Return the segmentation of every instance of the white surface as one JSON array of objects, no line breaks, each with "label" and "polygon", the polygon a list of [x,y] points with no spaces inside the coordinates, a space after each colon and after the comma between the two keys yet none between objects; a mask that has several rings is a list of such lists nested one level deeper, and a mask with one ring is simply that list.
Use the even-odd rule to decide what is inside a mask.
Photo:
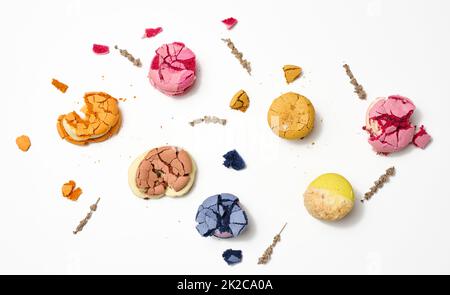
[{"label": "white surface", "polygon": [[[0,9],[1,51],[1,116],[0,273],[7,274],[139,274],[411,274],[450,273],[448,166],[450,162],[448,129],[450,48],[448,40],[450,1],[257,1],[204,1],[198,1],[167,1],[2,1]],[[198,166],[197,183],[186,198],[145,201],[133,196],[127,184],[127,169],[132,159],[146,150],[167,143],[184,147],[193,155]],[[409,96],[419,108],[413,121],[425,125],[434,138],[426,151],[411,147],[405,151],[388,157],[377,156],[371,149],[362,127],[366,108],[374,98],[392,94]],[[55,127],[57,115],[81,108],[82,96],[87,91],[106,91],[116,97],[129,98],[121,104],[124,122],[121,132],[109,141],[84,147],[75,146],[60,140]],[[391,164],[397,168],[397,174],[368,204],[357,203],[352,215],[340,223],[325,224],[310,217],[303,206],[301,196],[308,183],[319,174],[334,171],[346,176],[360,197]],[[147,70],[154,51],[162,42],[183,41],[197,54],[200,71],[195,89],[183,98],[169,98],[154,90],[147,80]],[[250,217],[249,231],[238,239],[226,241],[202,237],[196,232],[194,218],[197,208],[206,197],[221,192],[235,193],[240,198]],[[318,114],[314,133],[304,141],[290,142],[277,138],[266,124],[266,114],[272,99],[287,91],[295,91],[310,97]],[[143,60],[144,67],[139,70],[114,50],[108,56],[97,56],[90,51],[93,43],[117,44]],[[222,167],[222,155],[235,147],[249,164],[246,170],[238,172]],[[253,76],[248,76],[220,39],[229,36],[252,64]],[[287,226],[269,264],[263,267],[256,264],[258,258],[285,222]],[[252,101],[246,113],[229,110],[228,104],[233,94],[241,88],[247,91]],[[73,178],[85,191],[77,203],[60,197],[61,184]],[[342,66],[347,61],[358,80],[368,92],[369,100],[359,101]],[[286,63],[304,67],[304,78],[286,86],[281,68]],[[102,197],[97,211],[82,233],[74,236],[72,231],[98,196]],[[204,115],[214,115],[229,119],[228,125],[199,125],[193,128],[186,122]],[[220,255],[227,248],[243,249],[244,262],[229,268]],[[33,142],[29,153],[23,153],[15,146],[15,137],[27,133]],[[152,39],[141,39],[145,27],[163,26],[164,32]],[[70,85],[64,96],[49,83],[54,77]],[[240,23],[228,32],[220,21],[232,15]]]}]

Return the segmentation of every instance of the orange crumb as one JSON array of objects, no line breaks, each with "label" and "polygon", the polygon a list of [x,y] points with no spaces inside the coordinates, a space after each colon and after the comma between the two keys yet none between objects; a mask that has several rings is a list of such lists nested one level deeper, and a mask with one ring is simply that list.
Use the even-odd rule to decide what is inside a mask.
[{"label": "orange crumb", "polygon": [[31,142],[28,136],[24,135],[23,135],[16,138],[16,143],[19,149],[23,151],[24,152],[28,151],[31,145]]},{"label": "orange crumb", "polygon": [[80,188],[75,188],[76,184],[73,180],[68,181],[70,182],[65,183],[62,187],[62,195],[67,198],[73,201],[76,201],[82,193],[82,189]]},{"label": "orange crumb", "polygon": [[52,80],[52,85],[54,86],[63,93],[67,93],[66,92],[68,88],[69,87],[65,84],[55,79]]}]

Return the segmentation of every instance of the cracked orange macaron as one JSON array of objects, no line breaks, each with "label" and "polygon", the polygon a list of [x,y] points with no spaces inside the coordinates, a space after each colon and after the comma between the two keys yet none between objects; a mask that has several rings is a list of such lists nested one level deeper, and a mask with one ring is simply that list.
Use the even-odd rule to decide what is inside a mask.
[{"label": "cracked orange macaron", "polygon": [[121,117],[117,99],[104,92],[91,92],[85,94],[84,99],[85,104],[81,110],[85,115],[84,119],[81,117],[74,111],[64,115],[59,116],[57,122],[57,129],[61,138],[66,140],[71,143],[78,145],[83,145],[94,142],[101,142],[108,139],[119,131],[121,124]]},{"label": "cracked orange macaron", "polygon": [[172,146],[165,146],[154,148],[135,159],[130,166],[128,174],[129,185],[133,193],[138,197],[145,199],[153,199],[165,196],[177,197],[182,196],[189,192],[195,180],[196,166],[190,155],[184,150],[178,147]]},{"label": "cracked orange macaron", "polygon": [[274,100],[271,105],[268,112],[268,122],[269,126],[275,134],[282,138],[289,139],[301,139],[307,136],[312,130],[314,126],[315,114],[314,108],[310,100],[304,96],[293,92],[289,92],[284,94],[283,94]]}]

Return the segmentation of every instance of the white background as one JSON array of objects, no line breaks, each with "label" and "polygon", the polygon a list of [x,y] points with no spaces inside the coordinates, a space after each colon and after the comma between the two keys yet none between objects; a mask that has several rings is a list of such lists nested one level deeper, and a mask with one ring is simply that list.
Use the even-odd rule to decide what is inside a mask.
[{"label": "white background", "polygon": [[[450,1],[230,1],[2,1],[0,9],[1,51],[1,111],[0,274],[389,274],[450,274],[450,196],[448,188],[449,142],[448,132],[450,47],[448,40]],[[127,184],[127,169],[133,158],[147,150],[167,143],[186,148],[198,164],[197,182],[185,198],[144,201],[133,196]],[[398,154],[383,157],[373,153],[362,128],[366,109],[375,97],[400,94],[411,98],[418,108],[412,121],[426,126],[434,140],[425,151],[411,146]],[[124,123],[120,133],[108,141],[83,147],[75,146],[61,140],[56,131],[57,115],[81,109],[83,94],[89,91],[103,91],[129,100],[120,103]],[[398,174],[367,204],[357,203],[351,215],[339,223],[324,223],[310,217],[303,206],[302,194],[310,181],[324,172],[337,172],[348,178],[359,198],[386,169],[394,164]],[[162,44],[181,40],[197,54],[199,71],[198,80],[191,92],[180,98],[166,97],[151,87],[147,79],[148,68],[155,49]],[[203,238],[196,232],[194,219],[197,208],[206,197],[221,192],[235,193],[251,218],[247,233],[234,240]],[[314,133],[302,141],[287,141],[276,137],[267,126],[266,115],[272,100],[286,91],[296,91],[310,98],[318,112]],[[237,148],[249,167],[239,172],[222,167],[222,154]],[[237,47],[253,65],[252,77],[243,70],[220,38],[231,37]],[[258,258],[285,222],[287,226],[268,266],[257,265]],[[230,110],[228,104],[233,94],[244,88],[252,99],[247,113]],[[369,99],[365,102],[358,99],[341,65],[349,63],[357,79],[366,88]],[[61,184],[73,178],[85,191],[76,203],[61,197]],[[303,66],[305,76],[290,85],[286,84],[281,68],[285,63]],[[97,211],[83,231],[76,236],[71,233],[99,195],[102,199]],[[193,128],[187,122],[204,115],[215,115],[229,120],[227,125],[199,125]],[[244,261],[229,268],[220,255],[228,248],[243,249]],[[136,68],[112,48],[116,44],[142,59],[144,68]],[[22,133],[30,136],[33,145],[27,153],[19,152],[14,139]],[[91,52],[92,43],[109,44],[112,52],[106,56],[97,56]],[[162,26],[164,31],[153,39],[141,39],[145,28]],[[50,84],[52,77],[69,84],[69,91],[63,95]],[[227,31],[221,20],[231,16],[240,20],[233,30]]]}]

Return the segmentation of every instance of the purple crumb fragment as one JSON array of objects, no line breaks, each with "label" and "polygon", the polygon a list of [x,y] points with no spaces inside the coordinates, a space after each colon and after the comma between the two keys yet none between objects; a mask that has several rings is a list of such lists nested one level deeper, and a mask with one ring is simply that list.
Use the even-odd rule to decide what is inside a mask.
[{"label": "purple crumb fragment", "polygon": [[222,255],[223,258],[228,265],[234,265],[232,264],[240,263],[242,260],[242,252],[241,250],[237,250],[227,249],[229,250],[224,251]]},{"label": "purple crumb fragment", "polygon": [[238,198],[231,194],[223,193],[221,194],[215,195],[208,198],[199,206],[196,216],[196,221],[198,224],[196,227],[197,231],[204,237],[213,236],[220,238],[226,238],[237,237],[246,227],[248,223],[248,219],[244,210],[240,207]]},{"label": "purple crumb fragment", "polygon": [[232,150],[223,155],[223,156],[225,159],[223,165],[228,168],[232,168],[235,170],[241,170],[245,168],[246,166],[245,162],[236,150]]}]

